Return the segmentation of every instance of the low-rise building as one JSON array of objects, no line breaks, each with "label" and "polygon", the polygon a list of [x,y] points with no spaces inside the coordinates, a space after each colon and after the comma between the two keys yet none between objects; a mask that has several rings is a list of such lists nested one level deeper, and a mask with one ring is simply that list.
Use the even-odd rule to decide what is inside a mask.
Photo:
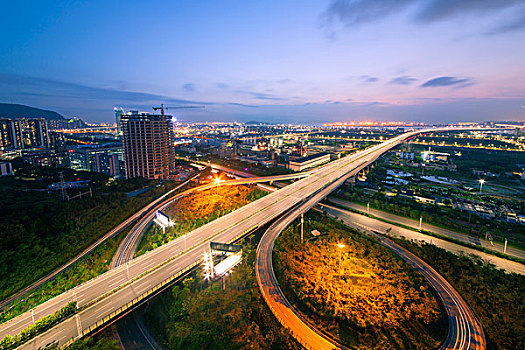
[{"label": "low-rise building", "polygon": [[330,154],[323,152],[315,154],[305,157],[299,158],[294,160],[290,160],[288,165],[289,169],[291,169],[298,172],[307,169],[323,164],[330,161]]},{"label": "low-rise building", "polygon": [[418,202],[428,204],[435,204],[435,199],[431,198],[428,198],[420,196],[413,196],[414,199]]},{"label": "low-rise building", "polygon": [[428,151],[422,152],[421,155],[422,160],[426,162],[438,162],[443,161],[441,162],[446,162],[448,161],[448,157],[450,157],[450,154],[446,153],[436,152],[429,150]]}]

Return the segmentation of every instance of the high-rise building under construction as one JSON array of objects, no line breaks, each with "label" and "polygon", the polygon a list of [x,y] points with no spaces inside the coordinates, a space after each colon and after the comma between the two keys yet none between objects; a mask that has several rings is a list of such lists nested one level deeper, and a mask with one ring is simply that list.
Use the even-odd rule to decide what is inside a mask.
[{"label": "high-rise building under construction", "polygon": [[123,135],[124,158],[125,166],[125,173],[127,178],[142,177],[150,179],[168,179],[175,165],[174,139],[174,133],[172,121],[172,117],[168,115],[157,115],[143,112],[131,111],[121,116],[121,124]]}]

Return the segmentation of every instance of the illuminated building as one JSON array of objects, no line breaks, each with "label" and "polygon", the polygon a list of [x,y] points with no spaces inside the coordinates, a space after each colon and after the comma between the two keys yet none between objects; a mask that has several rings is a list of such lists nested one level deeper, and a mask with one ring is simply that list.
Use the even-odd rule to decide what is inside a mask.
[{"label": "illuminated building", "polygon": [[22,148],[22,137],[20,129],[20,124],[14,120],[10,119],[0,119],[0,149],[18,149]]},{"label": "illuminated building", "polygon": [[22,132],[23,148],[49,148],[49,141],[47,121],[41,117],[37,119],[20,119],[21,129]]},{"label": "illuminated building", "polygon": [[120,164],[119,159],[117,154],[96,153],[91,156],[91,167],[92,171],[98,172],[112,176],[120,175]]},{"label": "illuminated building", "polygon": [[171,172],[175,164],[174,135],[172,117],[168,115],[157,115],[141,112],[133,111],[121,116],[121,121],[123,137],[125,172],[127,178],[142,177],[150,179],[168,179]]},{"label": "illuminated building", "polygon": [[69,161],[71,169],[98,172],[112,176],[116,176],[120,175],[120,163],[119,158],[122,158],[122,148],[118,147],[94,148],[77,148],[70,148],[67,153],[69,158]]},{"label": "illuminated building", "polygon": [[50,143],[49,139],[47,121],[42,118],[37,118],[27,119],[0,119],[0,148],[5,149],[17,149],[40,148],[49,148]]}]

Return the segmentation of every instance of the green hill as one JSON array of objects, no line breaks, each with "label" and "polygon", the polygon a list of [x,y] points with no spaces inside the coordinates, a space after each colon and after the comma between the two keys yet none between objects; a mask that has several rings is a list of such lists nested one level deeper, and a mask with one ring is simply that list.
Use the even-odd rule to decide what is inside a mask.
[{"label": "green hill", "polygon": [[64,120],[63,116],[56,112],[27,106],[18,104],[10,104],[0,103],[0,118],[7,118],[11,119],[22,118],[43,118],[47,120]]}]

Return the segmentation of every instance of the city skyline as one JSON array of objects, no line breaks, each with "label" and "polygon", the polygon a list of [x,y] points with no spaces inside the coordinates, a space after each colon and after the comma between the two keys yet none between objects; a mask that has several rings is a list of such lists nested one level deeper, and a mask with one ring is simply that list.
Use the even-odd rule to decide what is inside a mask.
[{"label": "city skyline", "polygon": [[150,111],[152,106],[163,102],[169,104],[204,104],[207,109],[182,113],[179,118],[190,121],[247,120],[310,122],[362,120],[392,120],[438,122],[525,119],[525,72],[521,64],[525,59],[525,48],[519,44],[525,37],[525,3],[521,1],[415,1],[405,0],[376,2],[335,0],[304,3],[294,1],[283,3],[273,1],[258,4],[233,1],[225,3],[202,2],[178,4],[161,1],[152,3],[128,2],[123,6],[114,2],[68,2],[9,4],[2,17],[3,26],[0,58],[4,63],[0,69],[0,90],[3,102],[24,104],[57,111],[66,116],[78,116],[90,122],[114,121],[113,106]]}]

